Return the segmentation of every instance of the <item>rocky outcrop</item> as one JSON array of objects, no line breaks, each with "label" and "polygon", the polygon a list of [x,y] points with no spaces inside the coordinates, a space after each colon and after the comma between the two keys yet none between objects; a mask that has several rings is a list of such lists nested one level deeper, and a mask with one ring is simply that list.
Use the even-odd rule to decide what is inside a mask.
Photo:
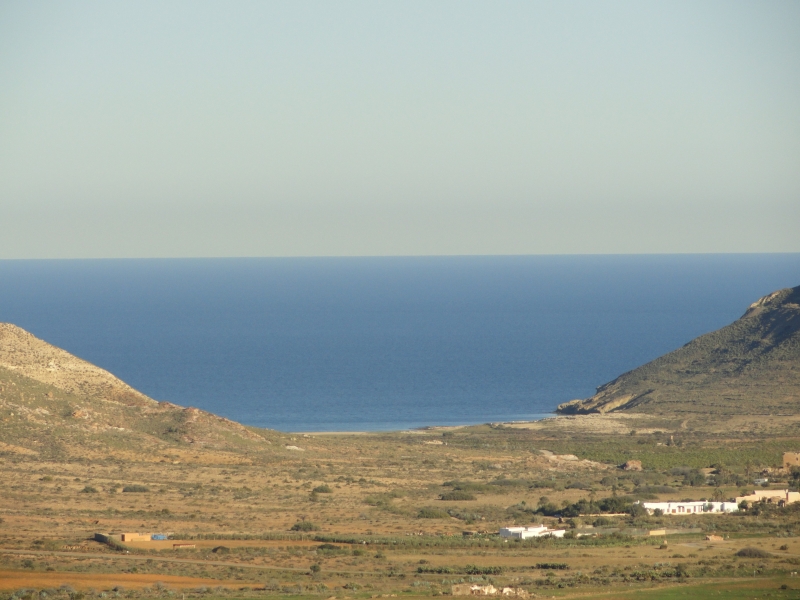
[{"label": "rocky outcrop", "polygon": [[642,462],[639,460],[629,460],[619,467],[623,470],[628,471],[642,471],[643,469]]}]

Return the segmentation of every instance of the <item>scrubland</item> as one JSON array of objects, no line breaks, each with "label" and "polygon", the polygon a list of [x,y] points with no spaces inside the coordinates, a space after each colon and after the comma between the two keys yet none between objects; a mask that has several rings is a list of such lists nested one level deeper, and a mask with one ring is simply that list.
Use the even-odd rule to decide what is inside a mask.
[{"label": "scrubland", "polygon": [[[0,530],[0,598],[161,597],[243,597],[286,596],[371,598],[450,594],[452,584],[466,582],[521,588],[538,597],[702,597],[710,590],[733,599],[769,592],[773,598],[798,597],[800,556],[800,508],[759,505],[734,515],[646,516],[631,506],[641,499],[727,499],[753,489],[753,478],[780,464],[782,451],[800,449],[800,437],[793,419],[767,417],[714,424],[644,415],[597,415],[523,423],[374,434],[284,434],[252,430],[233,444],[187,442],[169,435],[133,443],[131,434],[99,453],[98,434],[79,429],[64,430],[56,451],[47,451],[41,439],[25,445],[21,435],[0,448],[0,475],[3,485]],[[543,523],[568,529],[566,539],[505,541],[495,534],[500,526]],[[110,546],[91,540],[95,532],[148,532],[169,534],[168,540]],[[773,469],[767,475],[773,487],[797,486],[796,474]],[[643,471],[625,471],[618,467],[627,460],[641,460]],[[667,528],[667,535],[649,536],[648,531]],[[92,450],[81,455],[81,441]],[[706,542],[708,533],[723,539]]]}]

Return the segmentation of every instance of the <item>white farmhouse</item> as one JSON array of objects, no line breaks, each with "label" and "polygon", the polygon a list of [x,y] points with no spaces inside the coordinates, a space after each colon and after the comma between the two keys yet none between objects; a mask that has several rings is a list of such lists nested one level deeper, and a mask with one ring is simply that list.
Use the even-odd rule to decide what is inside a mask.
[{"label": "white farmhouse", "polygon": [[566,531],[562,529],[558,530],[549,529],[545,524],[532,527],[506,527],[499,530],[500,537],[509,538],[524,539],[550,536],[559,538],[563,537]]},{"label": "white farmhouse", "polygon": [[639,502],[648,512],[649,514],[653,514],[655,510],[660,509],[665,515],[672,514],[681,514],[726,513],[736,512],[739,510],[736,502],[689,501],[681,502],[676,502]]}]

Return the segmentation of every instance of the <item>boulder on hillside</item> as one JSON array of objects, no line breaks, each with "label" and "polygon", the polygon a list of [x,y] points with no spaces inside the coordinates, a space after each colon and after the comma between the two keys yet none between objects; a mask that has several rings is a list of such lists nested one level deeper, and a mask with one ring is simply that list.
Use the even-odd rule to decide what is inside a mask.
[{"label": "boulder on hillside", "polygon": [[642,471],[643,467],[640,460],[630,460],[621,465],[621,468],[626,471]]}]

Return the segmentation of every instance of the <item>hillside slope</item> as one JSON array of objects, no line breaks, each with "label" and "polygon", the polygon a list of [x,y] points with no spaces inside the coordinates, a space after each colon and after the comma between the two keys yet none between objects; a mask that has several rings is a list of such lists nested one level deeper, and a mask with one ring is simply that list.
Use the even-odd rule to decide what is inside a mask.
[{"label": "hillside slope", "polygon": [[251,428],[196,408],[185,408],[166,402],[158,402],[139,392],[106,371],[42,340],[14,325],[2,323],[0,327],[0,453],[35,453],[56,458],[146,454],[159,461],[170,455],[169,448],[209,448],[238,451],[263,447],[276,432]]},{"label": "hillside slope", "polygon": [[604,413],[619,410],[676,415],[702,414],[713,415],[756,414],[797,414],[800,410],[800,286],[769,294],[751,305],[740,319],[721,329],[696,338],[681,348],[622,375],[598,388],[596,394],[590,398],[561,404],[558,408],[560,414]]},{"label": "hillside slope", "polygon": [[137,391],[110,373],[38,338],[21,328],[9,323],[0,323],[0,367],[9,370],[36,381],[50,385],[65,392],[88,398],[120,402],[127,405],[152,406],[156,401]]}]

